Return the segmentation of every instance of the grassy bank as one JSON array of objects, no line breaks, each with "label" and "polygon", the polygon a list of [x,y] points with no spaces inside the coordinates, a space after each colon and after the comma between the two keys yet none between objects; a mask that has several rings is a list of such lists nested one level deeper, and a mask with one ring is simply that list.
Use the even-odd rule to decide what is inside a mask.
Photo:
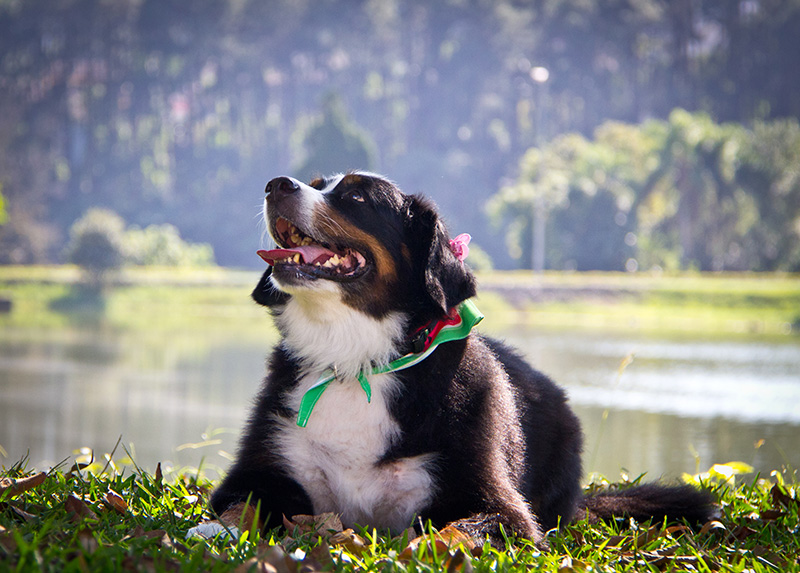
[{"label": "grassy bank", "polygon": [[[542,328],[572,328],[717,336],[760,335],[782,337],[800,332],[800,277],[789,275],[737,274],[704,274],[664,275],[609,273],[546,273],[537,277],[528,272],[493,272],[479,275],[479,302],[487,317],[482,327],[489,330],[520,324]],[[12,312],[0,316],[0,324],[14,326],[45,326],[79,324],[93,321],[120,328],[177,329],[213,324],[215,328],[264,329],[264,312],[250,301],[249,294],[258,279],[259,271],[239,271],[219,268],[195,270],[179,269],[130,268],[114,276],[100,301],[81,296],[79,270],[71,266],[53,267],[0,267],[0,297],[12,301]]]},{"label": "grassy bank", "polygon": [[548,273],[538,276],[520,272],[481,274],[482,297],[490,303],[499,302],[496,312],[506,321],[517,321],[546,328],[577,328],[632,332],[656,332],[663,334],[691,333],[695,335],[722,336],[753,335],[782,336],[800,333],[800,277],[792,275],[758,274],[699,274],[665,275],[610,273]]},{"label": "grassy bank", "polygon": [[74,326],[101,324],[106,327],[126,329],[177,330],[213,325],[217,328],[245,329],[264,327],[264,311],[251,302],[250,294],[259,276],[256,271],[239,271],[220,268],[200,269],[133,268],[114,275],[99,295],[82,290],[79,269],[69,266],[49,267],[0,267],[0,297],[12,301],[12,312],[0,316],[0,324],[29,327]]},{"label": "grassy bank", "polygon": [[[153,476],[140,471],[127,475],[117,473],[112,462],[87,468],[76,465],[38,474],[27,473],[18,465],[0,473],[0,570],[39,571],[94,571],[139,570],[302,572],[325,571],[526,571],[533,568],[544,571],[800,571],[800,519],[798,515],[800,485],[793,474],[775,472],[767,478],[753,477],[737,485],[727,480],[736,466],[720,466],[706,477],[721,505],[720,519],[692,529],[684,525],[620,521],[595,525],[582,521],[548,534],[550,551],[539,551],[525,540],[508,540],[504,548],[496,549],[479,541],[460,538],[445,542],[430,529],[419,539],[412,530],[393,538],[368,530],[344,530],[330,516],[323,525],[294,518],[289,526],[264,533],[249,532],[236,541],[220,537],[214,540],[186,539],[188,529],[202,520],[210,484],[185,475],[166,479],[157,471]],[[628,484],[597,484],[593,487],[624,487]]]}]

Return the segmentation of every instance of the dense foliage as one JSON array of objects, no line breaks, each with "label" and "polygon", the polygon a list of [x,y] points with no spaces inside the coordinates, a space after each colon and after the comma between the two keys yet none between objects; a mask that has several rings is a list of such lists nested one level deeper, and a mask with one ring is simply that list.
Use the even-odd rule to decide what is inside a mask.
[{"label": "dense foliage", "polygon": [[[587,270],[654,268],[670,269],[800,271],[800,125],[795,121],[757,122],[752,130],[737,124],[716,124],[705,114],[675,110],[666,121],[650,120],[638,126],[609,121],[598,127],[592,141],[574,133],[559,136],[540,148],[532,148],[521,159],[518,180],[502,189],[489,201],[489,210],[498,221],[511,221],[505,228],[511,250],[530,262],[535,241],[530,232],[538,224],[546,225],[547,260],[551,268]],[[537,210],[543,212],[542,223],[537,223]]]},{"label": "dense foliage", "polygon": [[119,216],[108,210],[96,208],[89,211],[70,228],[71,239],[67,249],[67,256],[69,261],[83,268],[90,276],[90,282],[97,284],[101,282],[104,274],[122,266],[123,258],[123,243],[124,222]]},{"label": "dense foliage", "polygon": [[181,238],[177,229],[171,224],[151,225],[144,229],[136,227],[127,229],[122,218],[110,210],[99,208],[91,208],[70,227],[70,240],[66,247],[66,257],[68,261],[77,265],[87,272],[91,283],[101,283],[104,274],[119,268],[125,264],[163,266],[183,266],[200,267],[214,264],[213,249],[207,244],[188,244]]},{"label": "dense foliage", "polygon": [[[69,227],[92,206],[108,207],[138,227],[171,223],[190,241],[211,243],[220,264],[252,265],[261,232],[254,220],[264,184],[271,176],[331,169],[372,168],[388,174],[410,192],[426,192],[442,206],[456,232],[469,231],[500,268],[516,264],[504,247],[503,230],[491,231],[483,208],[489,197],[523,174],[534,159],[525,153],[535,145],[547,166],[554,149],[593,135],[612,150],[600,150],[594,184],[608,165],[617,190],[601,189],[596,195],[551,181],[544,188],[555,202],[548,220],[547,266],[619,268],[635,258],[640,269],[651,265],[711,268],[797,268],[796,118],[800,117],[800,35],[800,3],[796,0],[689,1],[505,0],[327,0],[323,1],[179,0],[1,0],[0,13],[0,181],[7,219],[0,227],[0,263],[60,261]],[[610,120],[654,130],[650,117],[662,122],[661,149],[638,149],[620,133],[615,144],[595,129]],[[589,239],[580,231],[597,218],[598,252],[575,253]],[[740,154],[727,142],[730,121],[748,126]],[[681,133],[671,114],[675,108],[708,112],[710,120],[696,114]],[[627,151],[658,160],[658,167],[633,163]],[[721,165],[732,157],[736,165],[735,185]],[[341,98],[341,108],[326,108],[332,93]]]}]

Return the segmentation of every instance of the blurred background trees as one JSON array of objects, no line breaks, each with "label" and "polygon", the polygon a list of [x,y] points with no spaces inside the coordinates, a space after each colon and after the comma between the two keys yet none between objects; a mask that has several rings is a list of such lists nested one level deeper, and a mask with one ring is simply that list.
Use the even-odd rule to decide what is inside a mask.
[{"label": "blurred background trees", "polygon": [[95,208],[90,210],[73,225],[70,230],[70,241],[67,247],[66,257],[68,261],[82,268],[86,274],[86,283],[98,290],[103,284],[109,272],[119,269],[123,263],[123,244],[124,222],[118,215],[107,209]]},{"label": "blurred background trees", "polygon": [[260,265],[254,254],[263,233],[256,220],[265,182],[279,174],[303,175],[358,167],[384,172],[409,192],[423,192],[439,202],[454,232],[469,231],[497,268],[532,265],[535,205],[543,222],[545,268],[574,269],[800,270],[800,73],[800,3],[796,0],[613,1],[329,0],[318,2],[203,0],[189,3],[176,0],[0,0],[0,182],[7,218],[0,222],[0,263],[62,262],[69,229],[91,207],[109,208],[131,225],[194,243],[208,243],[220,265]]},{"label": "blurred background trees", "polygon": [[214,265],[213,248],[207,244],[191,244],[182,239],[177,228],[169,224],[151,225],[144,229],[134,227],[126,229],[125,221],[111,210],[100,208],[91,208],[72,225],[69,231],[70,239],[63,254],[67,261],[81,267],[86,274],[85,282],[97,288],[101,287],[110,273],[128,265],[171,266],[185,266],[198,267]]}]

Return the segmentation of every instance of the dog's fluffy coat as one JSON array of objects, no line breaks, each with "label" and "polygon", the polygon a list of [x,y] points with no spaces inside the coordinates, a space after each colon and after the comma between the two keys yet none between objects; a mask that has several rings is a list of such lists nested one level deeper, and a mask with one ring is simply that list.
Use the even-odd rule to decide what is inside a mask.
[{"label": "dog's fluffy coat", "polygon": [[[305,184],[289,178],[277,178],[268,184],[264,216],[280,249],[261,253],[270,265],[252,295],[271,310],[283,339],[270,356],[266,378],[240,444],[237,460],[211,500],[217,514],[241,502],[259,503],[266,526],[281,524],[282,515],[338,512],[346,525],[360,524],[399,531],[413,524],[416,518],[431,519],[438,527],[453,521],[472,534],[497,536],[500,526],[541,543],[544,532],[584,512],[601,517],[624,514],[641,519],[649,517],[704,521],[713,510],[709,495],[692,488],[647,485],[585,499],[580,489],[582,436],[578,420],[569,407],[563,391],[504,344],[473,332],[467,339],[443,343],[428,359],[404,371],[368,376],[374,393],[369,404],[355,376],[408,352],[410,337],[477,292],[472,272],[450,251],[449,237],[432,204],[421,197],[404,195],[393,183],[370,173],[352,173]],[[338,376],[321,397],[304,429],[295,423],[301,397],[326,368],[335,368]]]}]

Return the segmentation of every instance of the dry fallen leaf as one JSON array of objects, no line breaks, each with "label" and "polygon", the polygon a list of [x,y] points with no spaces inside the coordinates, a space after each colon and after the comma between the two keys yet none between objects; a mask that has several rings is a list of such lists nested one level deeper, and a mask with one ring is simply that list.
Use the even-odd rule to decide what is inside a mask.
[{"label": "dry fallen leaf", "polygon": [[284,525],[288,531],[293,532],[296,528],[301,533],[314,533],[321,537],[328,537],[333,533],[340,532],[344,529],[340,519],[336,513],[327,512],[317,515],[296,515],[292,516],[291,520],[283,516]]},{"label": "dry fallen leaf", "polygon": [[141,539],[141,538],[149,540],[152,539],[162,539],[166,532],[164,529],[158,529],[147,531],[140,525],[139,525],[127,535],[123,539],[123,541],[134,539]]},{"label": "dry fallen leaf", "polygon": [[90,554],[95,552],[98,548],[99,544],[90,530],[83,528],[78,532],[78,540],[81,546],[85,552]]},{"label": "dry fallen leaf", "polygon": [[351,529],[346,529],[346,530],[334,533],[327,540],[330,545],[341,547],[353,554],[360,555],[369,549],[369,548],[365,540]]},{"label": "dry fallen leaf", "polygon": [[438,553],[445,553],[456,546],[461,545],[469,551],[473,551],[476,547],[476,542],[472,537],[455,527],[448,525],[434,535],[434,548],[431,548],[431,541],[430,536],[426,535],[420,536],[410,541],[408,545],[397,557],[402,560],[410,560],[412,556],[418,549],[421,545],[426,544],[430,549],[434,549]]},{"label": "dry fallen leaf", "polygon": [[40,472],[39,474],[15,480],[10,478],[3,478],[0,482],[0,495],[7,492],[9,498],[34,488],[43,483],[48,475],[44,472]]},{"label": "dry fallen leaf", "polygon": [[280,545],[263,545],[258,548],[257,552],[256,561],[259,565],[258,571],[284,573],[295,573],[298,569],[298,563],[292,559]]},{"label": "dry fallen leaf", "polygon": [[109,489],[103,498],[106,504],[111,507],[119,513],[124,515],[127,511],[127,504],[120,494],[117,493],[113,490]]},{"label": "dry fallen leaf", "polygon": [[148,555],[134,557],[128,556],[122,561],[122,571],[133,571],[137,573],[161,573],[164,571],[181,571],[180,565],[176,562],[159,558],[157,562],[155,558]]},{"label": "dry fallen leaf", "polygon": [[690,538],[693,534],[693,530],[689,527],[684,525],[675,525],[667,527],[664,531],[674,538],[677,538],[683,535],[688,535]]},{"label": "dry fallen leaf", "polygon": [[234,571],[234,573],[278,573],[278,570],[271,564],[263,561],[259,561],[257,558],[253,557],[239,565]]},{"label": "dry fallen leaf", "polygon": [[572,527],[567,530],[569,534],[575,542],[579,547],[585,545],[585,539],[583,533],[576,528]]},{"label": "dry fallen leaf", "polygon": [[774,506],[778,507],[779,506],[790,507],[793,505],[800,507],[800,501],[791,497],[786,493],[783,490],[778,484],[775,484],[770,491]]},{"label": "dry fallen leaf", "polygon": [[756,545],[752,550],[753,555],[769,562],[776,568],[783,569],[786,564],[786,559],[782,556],[774,552],[772,548],[762,545]]},{"label": "dry fallen leaf", "polygon": [[13,554],[17,552],[18,546],[16,540],[12,536],[8,535],[0,535],[0,546],[5,552],[9,554]]},{"label": "dry fallen leaf", "polygon": [[[693,556],[668,556],[663,555],[658,552],[648,552],[637,551],[633,552],[625,552],[620,557],[623,562],[630,563],[643,562],[657,567],[661,569],[670,569],[677,568],[684,569],[688,567],[696,568],[700,562],[700,558]],[[710,570],[717,570],[720,566],[712,559],[706,555],[701,558],[703,562]]]},{"label": "dry fallen leaf", "polygon": [[181,553],[188,554],[190,551],[188,547],[181,543],[173,540],[168,533],[164,533],[161,539],[161,546],[169,548],[174,549],[181,552]]},{"label": "dry fallen leaf", "polygon": [[618,547],[624,545],[622,544],[627,544],[628,540],[629,540],[629,536],[625,535],[613,535],[608,538],[608,542],[604,545],[607,547]]},{"label": "dry fallen leaf", "polygon": [[82,518],[97,519],[97,516],[85,501],[77,497],[73,494],[70,494],[66,500],[65,505],[67,512],[73,514],[73,520],[79,520]]},{"label": "dry fallen leaf", "polygon": [[471,573],[473,570],[472,560],[470,556],[460,549],[459,549],[446,561],[445,566],[447,573]]},{"label": "dry fallen leaf", "polygon": [[733,537],[739,541],[742,541],[758,532],[744,525],[740,525],[731,532]]},{"label": "dry fallen leaf", "polygon": [[[228,509],[220,515],[219,522],[228,527],[235,527],[242,531],[250,531],[256,521],[256,512],[253,506],[245,503],[240,503]],[[261,527],[257,522],[255,527]]]},{"label": "dry fallen leaf", "polygon": [[160,488],[162,487],[163,477],[161,465],[161,462],[158,462],[155,472],[154,476],[154,480],[157,487]]},{"label": "dry fallen leaf", "polygon": [[582,561],[574,559],[569,556],[565,556],[562,560],[559,566],[558,571],[560,573],[566,573],[583,572],[589,570],[589,565]]},{"label": "dry fallen leaf", "polygon": [[66,477],[71,477],[75,474],[79,474],[81,472],[85,469],[92,465],[93,461],[92,457],[92,461],[87,463],[86,462],[82,463],[77,462],[71,466],[69,472],[67,472]]},{"label": "dry fallen leaf", "polygon": [[299,562],[300,568],[304,572],[308,570],[321,571],[329,571],[335,568],[335,564],[331,554],[331,547],[325,542],[313,548],[308,552],[303,560]]},{"label": "dry fallen leaf", "polygon": [[17,543],[13,536],[9,531],[9,530],[2,526],[0,526],[0,549],[4,550],[6,553],[11,554],[15,553],[17,549]]},{"label": "dry fallen leaf", "polygon": [[715,520],[710,520],[704,524],[697,534],[698,536],[702,536],[710,532],[720,533],[725,531],[726,529],[725,525],[719,521]]}]

